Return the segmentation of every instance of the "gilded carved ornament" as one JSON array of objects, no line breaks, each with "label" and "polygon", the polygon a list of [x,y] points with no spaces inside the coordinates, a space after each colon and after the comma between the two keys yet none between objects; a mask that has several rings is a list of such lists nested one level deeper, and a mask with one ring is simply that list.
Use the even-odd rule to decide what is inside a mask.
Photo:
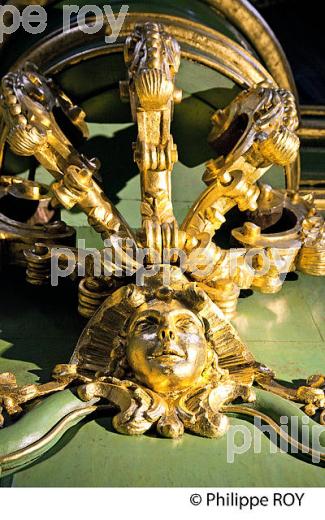
[{"label": "gilded carved ornament", "polygon": [[[92,402],[107,401],[114,407],[113,427],[119,432],[130,435],[144,433],[154,425],[160,436],[179,438],[185,429],[205,437],[219,437],[225,433],[229,423],[227,413],[259,414],[246,404],[230,405],[239,398],[247,404],[255,401],[254,384],[290,400],[304,404],[306,413],[313,416],[320,411],[320,421],[324,424],[324,375],[313,375],[298,389],[288,389],[278,383],[272,371],[255,360],[228,320],[234,315],[240,289],[254,288],[267,293],[280,291],[287,272],[297,269],[310,274],[325,275],[325,237],[324,221],[314,208],[312,199],[292,192],[275,190],[259,181],[272,164],[284,166],[295,160],[299,147],[299,140],[295,133],[298,123],[294,100],[290,92],[264,83],[243,91],[227,107],[213,114],[209,140],[214,150],[214,158],[207,163],[203,178],[207,186],[179,226],[174,216],[171,192],[171,174],[178,155],[170,130],[174,103],[181,102],[181,92],[175,85],[180,61],[180,45],[159,25],[152,22],[138,25],[126,41],[124,54],[128,77],[120,86],[122,99],[130,102],[132,116],[138,127],[138,137],[133,149],[141,180],[141,230],[132,230],[103,192],[97,177],[99,166],[96,159],[89,159],[78,153],[58,126],[53,113],[54,106],[60,106],[83,135],[87,134],[85,115],[63,92],[31,65],[2,79],[1,107],[7,130],[7,140],[12,150],[19,155],[33,156],[53,175],[55,182],[51,188],[51,207],[79,208],[87,214],[89,223],[104,238],[128,239],[135,249],[149,249],[144,261],[148,267],[156,265],[156,273],[138,286],[127,278],[117,280],[112,276],[95,278],[91,262],[87,264],[86,275],[80,282],[79,311],[90,319],[79,340],[69,364],[55,366],[52,382],[46,384],[18,387],[12,374],[0,374],[0,402],[4,412],[1,416],[21,414],[24,403],[72,385],[82,400]],[[41,243],[24,251],[30,283],[45,283],[52,247],[41,238]],[[231,232],[238,248],[236,269],[232,271],[230,250],[221,248],[215,239],[215,233],[227,219],[227,212],[236,206],[248,220]],[[211,267],[209,274],[205,276],[189,261],[184,272],[180,269],[177,249],[188,254],[200,249]],[[130,257],[130,251],[111,240],[116,254],[125,266],[129,260],[136,271],[139,267]],[[278,223],[284,214],[290,214],[290,226],[284,231],[266,232],[267,228]],[[253,251],[254,271],[248,267],[243,258],[248,251]],[[271,265],[265,274],[259,276],[258,269],[265,257]],[[162,252],[173,249],[168,266]],[[166,285],[163,275],[167,270],[169,279]]]}]

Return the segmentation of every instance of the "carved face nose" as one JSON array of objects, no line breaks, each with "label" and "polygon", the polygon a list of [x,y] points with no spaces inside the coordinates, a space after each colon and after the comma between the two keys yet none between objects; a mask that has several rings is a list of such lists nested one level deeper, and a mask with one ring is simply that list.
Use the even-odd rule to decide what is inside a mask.
[{"label": "carved face nose", "polygon": [[170,327],[161,327],[158,334],[160,340],[164,342],[173,340],[175,339],[175,335],[173,331]]}]

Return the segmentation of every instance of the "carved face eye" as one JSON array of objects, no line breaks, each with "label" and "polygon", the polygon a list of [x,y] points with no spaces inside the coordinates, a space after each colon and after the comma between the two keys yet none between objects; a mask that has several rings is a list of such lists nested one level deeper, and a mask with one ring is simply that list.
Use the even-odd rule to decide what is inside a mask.
[{"label": "carved face eye", "polygon": [[196,322],[192,319],[189,317],[183,317],[179,319],[178,319],[176,324],[178,329],[179,330],[183,332],[192,333],[194,333],[198,331],[198,326]]},{"label": "carved face eye", "polygon": [[153,332],[157,331],[158,327],[158,319],[154,317],[150,316],[147,316],[137,321],[134,326],[134,331],[137,333],[142,333],[147,332],[145,333]]}]

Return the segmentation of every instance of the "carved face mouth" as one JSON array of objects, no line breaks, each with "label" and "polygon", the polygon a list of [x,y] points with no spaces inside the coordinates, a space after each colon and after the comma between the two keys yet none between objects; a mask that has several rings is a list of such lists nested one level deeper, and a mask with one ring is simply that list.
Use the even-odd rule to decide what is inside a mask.
[{"label": "carved face mouth", "polygon": [[170,344],[166,345],[162,344],[162,345],[158,347],[148,359],[156,359],[160,361],[167,361],[169,360],[175,362],[179,361],[181,359],[187,359],[187,353],[176,344]]}]

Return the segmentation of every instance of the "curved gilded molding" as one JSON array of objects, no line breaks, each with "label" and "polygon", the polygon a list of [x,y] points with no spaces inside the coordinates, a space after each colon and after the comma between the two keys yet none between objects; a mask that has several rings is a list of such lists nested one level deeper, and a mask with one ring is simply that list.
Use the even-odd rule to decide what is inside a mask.
[{"label": "curved gilded molding", "polygon": [[[278,85],[283,88],[291,90],[297,101],[298,117],[299,115],[299,99],[292,71],[283,49],[272,30],[263,18],[253,6],[246,0],[200,0],[205,4],[209,5],[212,9],[220,12],[244,34],[253,45],[255,49],[264,62],[268,70]],[[301,170],[299,155],[295,162],[286,168],[286,183],[288,189],[296,191],[299,189]]]},{"label": "curved gilded molding", "polygon": [[[200,0],[200,2],[221,13],[232,24],[243,33],[246,38],[251,42],[257,52],[264,62],[268,70],[278,85],[283,88],[290,89],[298,100],[295,83],[290,65],[278,40],[270,27],[256,9],[246,0]],[[55,0],[34,0],[31,3],[26,0],[11,0],[4,3],[21,7],[32,3],[45,6],[55,3]]]},{"label": "curved gilded molding", "polygon": [[[168,32],[180,43],[183,57],[193,59],[214,69],[225,75],[241,86],[251,86],[266,79],[273,82],[272,77],[258,60],[243,48],[224,35],[199,23],[190,21],[184,18],[174,16],[147,12],[149,13],[127,13],[121,32],[115,44],[108,44],[103,40],[104,30],[92,35],[87,35],[87,43],[92,45],[85,50],[85,34],[82,30],[82,26],[72,26],[70,31],[64,32],[57,30],[51,33],[39,41],[25,53],[12,66],[11,70],[17,70],[27,61],[33,62],[45,73],[55,74],[64,68],[83,60],[114,52],[122,52],[125,39],[133,32],[135,25],[142,18],[149,21],[162,23]],[[91,23],[92,17],[88,17],[86,23]],[[72,53],[64,57],[64,53]]]},{"label": "curved gilded molding", "polygon": [[246,0],[200,0],[204,3],[215,9],[221,13],[243,33],[253,45],[255,49],[264,62],[268,70],[280,87],[291,90],[298,100],[298,97],[295,83],[290,65],[278,40],[270,27],[256,9]]},{"label": "curved gilded molding", "polygon": [[[34,462],[44,453],[57,444],[66,431],[86,417],[90,417],[98,409],[109,409],[109,406],[84,403],[78,406],[74,403],[78,399],[68,390],[50,397],[15,424],[15,437],[9,441],[6,429],[0,432],[2,451],[0,455],[0,478],[27,467]],[[277,436],[296,449],[295,453],[303,454],[316,460],[325,461],[324,444],[324,430],[310,419],[298,408],[292,403],[278,396],[257,388],[256,390],[257,401],[251,408],[241,404],[225,406],[222,411],[230,416],[239,417],[257,417],[270,426]],[[317,432],[319,441],[319,451],[315,450],[309,441],[312,431]],[[63,413],[58,401],[62,401],[62,396],[67,402],[70,397],[70,410]],[[280,422],[281,417],[289,417],[288,428],[281,428]],[[308,436],[302,434],[302,427],[308,431]],[[51,413],[44,414],[45,409],[49,409],[51,405]],[[39,421],[40,411],[43,415],[43,421]],[[298,441],[304,438],[304,444]],[[29,421],[29,428],[25,425]],[[54,421],[52,414],[56,417]]]}]

